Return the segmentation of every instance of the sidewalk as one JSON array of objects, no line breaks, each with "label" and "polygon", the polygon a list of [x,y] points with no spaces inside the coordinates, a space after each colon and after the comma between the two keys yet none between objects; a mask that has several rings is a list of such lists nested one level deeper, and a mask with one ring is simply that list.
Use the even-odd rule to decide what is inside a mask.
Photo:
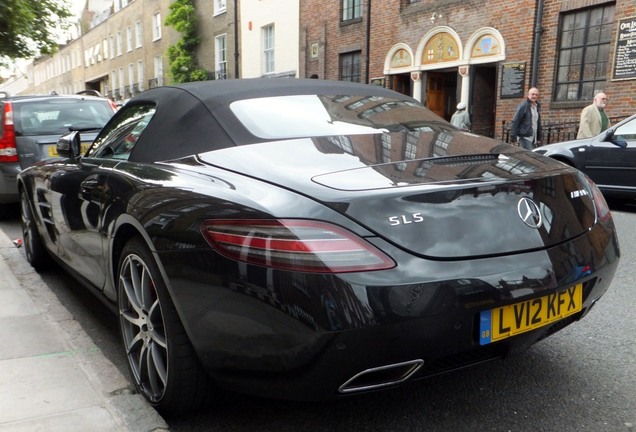
[{"label": "sidewalk", "polygon": [[30,266],[21,252],[4,233],[0,230],[0,432],[63,431],[125,431],[168,431],[167,424],[141,395],[131,393],[132,385],[102,353],[44,283],[38,274]]}]

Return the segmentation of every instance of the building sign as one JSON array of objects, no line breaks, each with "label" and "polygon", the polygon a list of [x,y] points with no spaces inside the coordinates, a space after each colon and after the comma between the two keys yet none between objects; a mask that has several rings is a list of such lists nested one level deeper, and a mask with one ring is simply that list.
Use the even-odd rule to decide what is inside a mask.
[{"label": "building sign", "polygon": [[501,87],[500,96],[502,99],[507,98],[519,98],[524,96],[526,69],[526,62],[515,62],[513,63],[505,63],[502,65],[501,82]]},{"label": "building sign", "polygon": [[636,17],[619,20],[615,49],[612,80],[636,79]]}]

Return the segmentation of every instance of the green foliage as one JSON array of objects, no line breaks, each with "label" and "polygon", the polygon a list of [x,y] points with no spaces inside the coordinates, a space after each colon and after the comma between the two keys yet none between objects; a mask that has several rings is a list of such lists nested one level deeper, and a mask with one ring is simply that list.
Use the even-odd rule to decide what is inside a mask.
[{"label": "green foliage", "polygon": [[0,64],[7,59],[30,59],[42,54],[52,54],[56,52],[58,47],[55,29],[68,27],[68,20],[72,15],[66,3],[59,0],[0,0]]},{"label": "green foliage", "polygon": [[179,83],[206,80],[209,72],[199,67],[195,52],[200,40],[197,34],[196,23],[196,12],[193,4],[193,0],[178,0],[170,5],[170,13],[166,19],[165,24],[172,27],[182,34],[182,38],[175,44],[168,48],[168,56],[170,72],[174,82]]}]

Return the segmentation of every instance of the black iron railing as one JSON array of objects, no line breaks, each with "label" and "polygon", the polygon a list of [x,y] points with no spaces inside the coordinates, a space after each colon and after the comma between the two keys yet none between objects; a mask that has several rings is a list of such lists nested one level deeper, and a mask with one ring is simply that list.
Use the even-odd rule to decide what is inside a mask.
[{"label": "black iron railing", "polygon": [[[551,121],[550,120],[542,122],[542,130],[543,134],[542,145],[572,140],[576,139],[580,123],[578,118],[577,120]],[[502,131],[501,140],[507,143],[510,143],[510,122],[502,121]],[[626,116],[620,116],[618,117],[611,117],[610,120],[611,124],[615,124],[623,120]]]}]

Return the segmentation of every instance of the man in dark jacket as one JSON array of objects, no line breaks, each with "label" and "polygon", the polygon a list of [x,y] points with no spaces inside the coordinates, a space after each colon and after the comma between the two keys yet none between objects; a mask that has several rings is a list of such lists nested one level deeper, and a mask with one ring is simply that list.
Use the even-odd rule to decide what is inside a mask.
[{"label": "man in dark jacket", "polygon": [[534,147],[540,144],[542,135],[540,113],[540,104],[538,103],[539,93],[538,89],[533,87],[529,89],[527,99],[518,105],[511,124],[511,138],[512,142],[518,141],[521,146],[530,150]]}]

